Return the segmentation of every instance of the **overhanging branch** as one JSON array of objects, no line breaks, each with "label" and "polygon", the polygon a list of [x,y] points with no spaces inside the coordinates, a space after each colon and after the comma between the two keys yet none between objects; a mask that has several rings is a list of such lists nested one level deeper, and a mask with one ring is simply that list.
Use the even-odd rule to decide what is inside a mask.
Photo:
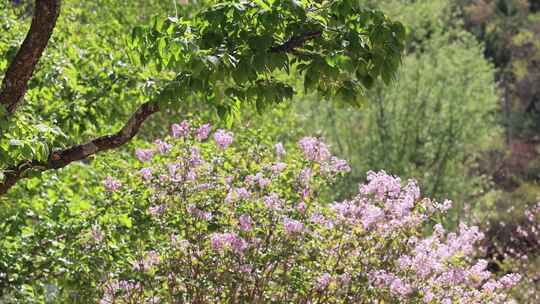
[{"label": "overhanging branch", "polygon": [[122,146],[137,134],[143,123],[146,119],[159,110],[157,103],[153,102],[147,102],[139,107],[138,109],[125,124],[121,130],[114,134],[97,138],[86,143],[74,146],[64,150],[51,152],[47,162],[39,162],[35,160],[27,161],[23,162],[16,166],[8,169],[4,172],[5,178],[0,184],[0,195],[5,194],[18,181],[26,177],[25,173],[29,170],[34,170],[43,171],[62,168],[75,161],[79,161],[97,153]]},{"label": "overhanging branch", "polygon": [[36,0],[35,5],[35,10],[29,31],[19,50],[7,70],[1,86],[0,97],[0,104],[5,107],[9,116],[14,112],[18,104],[26,92],[28,82],[31,78],[36,65],[41,57],[43,52],[46,47],[54,29],[60,10],[60,4],[61,0]]},{"label": "overhanging branch", "polygon": [[285,52],[285,53],[294,51],[296,48],[300,47],[308,41],[321,36],[323,31],[307,31],[299,35],[291,37],[289,40],[282,44],[271,48],[270,51],[272,53],[281,53]]},{"label": "overhanging branch", "polygon": [[[57,20],[60,9],[60,0],[36,0],[35,14],[28,34],[14,60],[9,67],[1,87],[0,96],[0,103],[6,107],[9,117],[16,109],[17,105],[25,94],[28,82],[40,57],[49,40]],[[122,146],[137,134],[144,121],[159,110],[157,103],[153,102],[147,102],[139,107],[120,131],[114,134],[100,137],[83,144],[77,145],[63,150],[51,152],[47,161],[28,160],[9,168],[4,171],[4,178],[0,183],[0,195],[4,194],[20,180],[26,177],[28,172],[52,170],[62,168],[73,162],[85,159],[97,153]],[[305,33],[292,37],[282,44],[271,48],[269,52],[274,53],[293,52],[310,40],[322,35],[322,31],[306,31]]]}]

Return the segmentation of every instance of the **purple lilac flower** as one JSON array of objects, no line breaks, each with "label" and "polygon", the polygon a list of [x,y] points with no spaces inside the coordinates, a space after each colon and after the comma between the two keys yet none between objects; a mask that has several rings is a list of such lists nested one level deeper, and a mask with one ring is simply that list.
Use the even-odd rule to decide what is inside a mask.
[{"label": "purple lilac flower", "polygon": [[491,277],[491,273],[487,270],[488,262],[485,260],[481,259],[476,262],[476,264],[469,268],[467,272],[467,276],[473,281],[477,280],[480,281],[484,281],[490,278]]},{"label": "purple lilac flower", "polygon": [[376,206],[370,204],[366,204],[362,212],[361,221],[365,229],[367,229],[384,219],[384,213],[382,209]]},{"label": "purple lilac flower", "polygon": [[190,169],[187,174],[187,180],[193,181],[197,180],[198,174],[197,176],[197,172],[193,169]]},{"label": "purple lilac flower", "polygon": [[135,153],[138,160],[142,162],[150,161],[152,158],[154,153],[152,149],[136,149]]},{"label": "purple lilac flower", "polygon": [[311,189],[308,187],[304,187],[306,188],[302,189],[301,195],[302,199],[303,200],[307,200],[311,194]]},{"label": "purple lilac flower", "polygon": [[144,180],[149,181],[152,177],[152,169],[150,168],[142,168],[139,172]]},{"label": "purple lilac flower", "polygon": [[243,231],[248,232],[252,230],[253,226],[253,222],[252,218],[248,215],[246,214],[244,214],[239,217],[239,219],[240,229]]},{"label": "purple lilac flower", "polygon": [[151,268],[160,263],[161,259],[158,253],[157,252],[152,250],[152,251],[147,252],[145,256],[142,260],[135,261],[133,264],[134,269],[137,270],[142,270],[146,272],[147,272],[152,269]]},{"label": "purple lilac flower", "polygon": [[225,202],[230,203],[235,202],[240,200],[244,200],[249,199],[250,195],[249,191],[245,188],[243,187],[239,187],[241,188],[231,188],[228,193],[225,199]]},{"label": "purple lilac flower", "polygon": [[330,160],[330,171],[334,173],[343,173],[350,172],[351,170],[350,166],[348,165],[347,161],[332,156]]},{"label": "purple lilac flower", "polygon": [[444,200],[443,203],[435,203],[434,206],[437,209],[441,212],[443,213],[450,209],[451,208],[453,204],[451,200]]},{"label": "purple lilac flower", "polygon": [[138,290],[140,290],[140,283],[134,283],[127,281],[123,280],[119,281],[115,280],[113,281],[109,281],[104,287],[104,293],[99,303],[102,304],[111,304],[117,302],[119,292],[121,295],[121,299],[126,300],[126,301],[130,298],[132,298],[133,294]]},{"label": "purple lilac flower", "polygon": [[253,175],[248,175],[244,178],[244,182],[248,185],[253,185],[255,182],[255,176]]},{"label": "purple lilac flower", "polygon": [[431,292],[429,290],[425,292],[423,299],[424,303],[431,303],[435,297],[435,295]]},{"label": "purple lilac flower", "polygon": [[242,254],[245,249],[247,249],[248,245],[242,238],[233,233],[213,233],[210,238],[210,242],[212,247],[215,251],[222,252],[229,249],[238,254]]},{"label": "purple lilac flower", "polygon": [[178,124],[172,124],[171,127],[172,136],[176,138],[181,137],[187,137],[189,134],[190,128],[189,123],[185,120]]},{"label": "purple lilac flower", "polygon": [[383,288],[389,288],[391,293],[397,296],[406,296],[412,292],[411,286],[395,275],[387,272],[383,270],[380,270],[372,272],[367,276],[370,278],[370,282],[376,287]]},{"label": "purple lilac flower", "polygon": [[247,274],[251,273],[252,271],[252,267],[249,265],[245,264],[240,266],[240,272]]},{"label": "purple lilac flower", "polygon": [[507,274],[501,278],[500,277],[499,281],[503,286],[505,288],[511,288],[516,285],[518,284],[521,279],[521,275],[516,273],[510,273],[512,274]]},{"label": "purple lilac flower", "polygon": [[331,277],[329,273],[323,273],[322,275],[317,278],[316,285],[318,289],[322,290],[328,287],[332,278]]},{"label": "purple lilac flower", "polygon": [[277,142],[279,143],[275,144],[275,149],[277,157],[279,158],[283,157],[286,153],[286,152],[282,143],[281,142]]},{"label": "purple lilac flower", "polygon": [[169,173],[169,176],[175,179],[176,175],[176,174],[178,170],[181,166],[180,164],[176,163],[169,163],[166,165]]},{"label": "purple lilac flower", "polygon": [[154,205],[149,207],[149,212],[152,217],[158,217],[164,214],[167,208],[168,207],[164,204],[159,204],[161,205]]},{"label": "purple lilac flower", "polygon": [[263,198],[265,205],[268,209],[277,210],[281,209],[282,207],[282,201],[279,197],[277,193],[271,192],[273,193],[271,193]]},{"label": "purple lilac flower", "polygon": [[310,222],[316,224],[322,225],[325,224],[326,220],[326,218],[321,214],[317,212],[316,212],[312,214],[310,218]]},{"label": "purple lilac flower", "polygon": [[300,221],[288,218],[283,219],[283,226],[286,233],[286,234],[290,235],[294,235],[303,231],[304,227],[304,226]]},{"label": "purple lilac flower", "polygon": [[161,154],[166,154],[171,150],[172,146],[172,145],[160,139],[158,139],[154,141],[154,143],[156,146],[157,151]]},{"label": "purple lilac flower", "polygon": [[212,219],[212,215],[211,212],[206,212],[198,208],[193,204],[191,204],[187,206],[187,211],[193,216],[202,220],[207,220],[207,221]]},{"label": "purple lilac flower", "polygon": [[296,206],[296,210],[301,213],[304,214],[307,208],[307,207],[306,203],[302,201],[303,202],[301,202]]},{"label": "purple lilac flower", "polygon": [[308,160],[318,162],[320,163],[325,162],[331,157],[331,154],[326,144],[325,144],[318,139],[313,137],[304,137],[299,141],[299,145],[304,154],[304,157]]},{"label": "purple lilac flower", "polygon": [[197,129],[196,134],[196,139],[200,141],[207,139],[209,134],[211,130],[211,125],[209,124],[204,124]]},{"label": "purple lilac flower", "polygon": [[114,192],[118,190],[122,185],[121,182],[111,177],[112,176],[107,176],[105,180],[104,181],[104,185],[105,189],[109,192]]},{"label": "purple lilac flower", "polygon": [[482,289],[485,291],[489,291],[487,292],[492,293],[496,291],[497,290],[502,288],[502,286],[500,283],[500,282],[493,280],[488,280],[482,287]]},{"label": "purple lilac flower", "polygon": [[256,174],[254,178],[257,183],[258,183],[259,187],[264,188],[269,184],[270,184],[271,180],[267,178],[264,177],[262,173],[261,174],[260,172]]},{"label": "purple lilac flower", "polygon": [[399,278],[396,277],[390,284],[390,291],[396,295],[405,296],[411,293],[412,292],[412,288],[407,284]]},{"label": "purple lilac flower", "polygon": [[219,128],[214,135],[214,139],[216,142],[219,148],[224,149],[226,149],[233,141],[233,134],[234,133],[220,129]]},{"label": "purple lilac flower", "polygon": [[305,168],[301,170],[301,171],[298,178],[300,183],[304,186],[309,186],[312,174],[312,170],[309,168]]},{"label": "purple lilac flower", "polygon": [[191,150],[191,156],[190,161],[191,165],[195,167],[199,166],[203,162],[201,157],[199,148],[197,147],[192,147]]},{"label": "purple lilac flower", "polygon": [[387,196],[390,198],[397,198],[401,192],[401,181],[398,177],[394,177],[388,174],[384,171],[375,172],[369,171],[367,175],[367,179],[368,183],[360,186],[360,194],[366,195],[373,194],[379,200],[383,200]]},{"label": "purple lilac flower", "polygon": [[91,228],[91,236],[95,244],[101,244],[104,238],[103,233],[100,228],[99,225],[93,225]]},{"label": "purple lilac flower", "polygon": [[341,284],[344,285],[348,285],[351,281],[352,279],[350,274],[348,273],[342,273],[338,278]]},{"label": "purple lilac flower", "polygon": [[287,166],[288,165],[282,162],[278,162],[271,166],[271,169],[272,173],[276,175],[283,171]]}]

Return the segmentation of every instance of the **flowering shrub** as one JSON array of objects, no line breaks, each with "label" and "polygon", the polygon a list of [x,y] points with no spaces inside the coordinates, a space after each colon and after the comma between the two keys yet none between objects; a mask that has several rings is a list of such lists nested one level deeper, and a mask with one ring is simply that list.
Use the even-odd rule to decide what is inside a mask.
[{"label": "flowering shrub", "polygon": [[505,219],[497,218],[493,218],[488,221],[488,226],[486,229],[486,238],[482,241],[482,245],[485,257],[490,261],[489,269],[496,272],[507,273],[505,272],[517,271],[522,275],[522,279],[518,287],[514,289],[513,296],[521,303],[540,303],[540,201],[527,207],[525,210],[514,208],[518,210],[507,209],[508,214]]},{"label": "flowering shrub", "polygon": [[[91,204],[57,199],[56,203],[46,204],[37,213],[29,209],[21,216],[31,216],[32,221],[22,221],[18,215],[11,216],[0,228],[15,232],[0,238],[0,299],[2,303],[48,302],[71,303],[370,303],[378,302],[429,303],[501,303],[508,300],[507,290],[519,281],[519,275],[511,274],[497,278],[486,270],[487,262],[474,260],[475,243],[483,237],[478,228],[461,225],[458,232],[447,232],[433,221],[452,206],[450,201],[439,203],[421,197],[419,189],[414,181],[405,182],[384,172],[368,172],[366,183],[359,186],[357,195],[341,202],[328,202],[325,195],[339,178],[351,170],[346,162],[332,155],[329,148],[318,138],[308,137],[301,139],[296,147],[286,147],[282,144],[268,145],[249,133],[235,134],[225,130],[217,130],[208,124],[196,127],[186,121],[171,126],[171,135],[135,150],[132,165],[123,163],[124,170],[113,170],[97,187]],[[433,227],[433,233],[424,235],[427,227]]]},{"label": "flowering shrub", "polygon": [[[138,198],[129,215],[132,227],[144,226],[138,241],[126,240],[135,258],[113,265],[98,284],[102,303],[214,303],[219,302],[242,303],[366,303],[374,301],[420,303],[501,303],[508,300],[505,292],[519,281],[520,275],[512,273],[496,280],[486,269],[487,261],[473,261],[474,244],[483,237],[476,227],[461,225],[458,232],[446,232],[441,225],[435,225],[431,236],[421,237],[424,224],[450,207],[450,202],[438,203],[421,197],[415,181],[404,182],[384,172],[371,172],[355,197],[341,202],[327,203],[320,201],[320,189],[331,184],[336,177],[350,170],[346,162],[331,155],[327,146],[317,138],[303,138],[299,143],[300,153],[289,153],[278,143],[273,151],[260,147],[236,147],[233,133],[219,129],[210,137],[210,124],[194,129],[188,122],[172,125],[172,137],[156,141],[153,148],[138,149],[136,155],[142,166],[136,176],[124,181],[109,176],[103,183],[109,193],[110,204],[121,204],[128,197]],[[96,249],[107,245],[107,227],[93,225],[89,247]]]}]

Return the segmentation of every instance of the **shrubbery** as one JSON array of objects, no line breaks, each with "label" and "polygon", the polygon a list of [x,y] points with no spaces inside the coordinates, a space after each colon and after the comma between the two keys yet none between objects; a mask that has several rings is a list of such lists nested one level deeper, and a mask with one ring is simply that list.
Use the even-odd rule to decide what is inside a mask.
[{"label": "shrubbery", "polygon": [[[135,153],[140,162],[140,168],[114,174],[103,181],[105,197],[87,210],[85,220],[63,228],[76,236],[56,235],[52,242],[60,243],[49,262],[50,271],[43,271],[40,278],[4,296],[7,301],[23,289],[43,283],[33,294],[45,294],[52,299],[60,297],[82,302],[100,299],[101,303],[261,303],[368,303],[376,298],[385,302],[430,303],[501,303],[507,300],[505,290],[519,281],[519,275],[513,273],[496,280],[486,269],[487,262],[473,260],[474,243],[483,237],[476,227],[461,226],[458,232],[448,232],[436,224],[430,237],[423,237],[424,228],[451,206],[449,201],[438,203],[421,197],[415,181],[403,181],[382,171],[368,173],[367,183],[360,185],[358,194],[349,200],[331,203],[318,200],[320,192],[330,189],[337,178],[350,170],[346,162],[331,155],[328,147],[318,138],[308,137],[301,139],[296,150],[285,151],[281,144],[271,147],[256,144],[254,139],[236,138],[230,131],[218,130],[212,133],[210,124],[195,128],[184,122],[172,126],[172,136],[154,141],[152,146],[139,148]],[[13,273],[4,273],[3,277],[11,278],[17,269],[12,269]]]}]

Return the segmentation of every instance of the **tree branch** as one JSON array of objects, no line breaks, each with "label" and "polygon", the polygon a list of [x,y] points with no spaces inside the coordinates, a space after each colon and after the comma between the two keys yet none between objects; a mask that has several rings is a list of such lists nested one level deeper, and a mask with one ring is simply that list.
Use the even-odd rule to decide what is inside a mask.
[{"label": "tree branch", "polygon": [[112,135],[103,136],[83,144],[77,145],[64,150],[51,152],[47,162],[39,162],[35,160],[25,161],[14,167],[9,168],[4,172],[5,176],[3,181],[0,184],[0,195],[5,194],[18,181],[26,177],[25,174],[28,170],[34,170],[43,171],[62,168],[75,161],[79,161],[97,153],[122,146],[137,134],[144,121],[153,114],[160,110],[156,102],[147,102],[139,107],[138,109],[125,124],[120,131]]},{"label": "tree branch", "polygon": [[297,48],[301,46],[308,41],[321,36],[323,31],[306,31],[300,35],[294,36],[284,43],[280,45],[272,47],[270,50],[271,53],[280,53],[285,52],[285,53],[294,51]]},{"label": "tree branch", "polygon": [[41,57],[43,52],[46,47],[54,29],[60,10],[60,6],[61,0],[36,0],[35,5],[35,10],[29,31],[25,39],[12,62],[8,68],[2,83],[0,94],[0,104],[5,107],[9,117],[15,110],[17,105],[24,95],[27,89],[28,82],[32,75],[36,65]]},{"label": "tree branch", "polygon": [[[5,76],[0,94],[0,104],[4,104],[10,116],[15,110],[17,105],[27,89],[27,84],[39,59],[49,40],[55,25],[60,8],[60,0],[36,0],[36,10],[31,27],[27,36]],[[148,102],[140,106],[138,110],[134,113],[121,130],[114,134],[100,137],[91,141],[62,150],[52,152],[46,162],[31,160],[25,161],[4,171],[4,179],[0,183],[0,195],[4,194],[20,180],[27,177],[26,172],[31,171],[44,171],[62,168],[75,161],[79,161],[97,153],[122,146],[137,134],[144,121],[159,110],[157,103],[153,102]],[[296,48],[300,47],[308,41],[322,35],[322,31],[308,31],[300,35],[291,37],[287,42],[269,49],[270,53],[294,52]]]}]

